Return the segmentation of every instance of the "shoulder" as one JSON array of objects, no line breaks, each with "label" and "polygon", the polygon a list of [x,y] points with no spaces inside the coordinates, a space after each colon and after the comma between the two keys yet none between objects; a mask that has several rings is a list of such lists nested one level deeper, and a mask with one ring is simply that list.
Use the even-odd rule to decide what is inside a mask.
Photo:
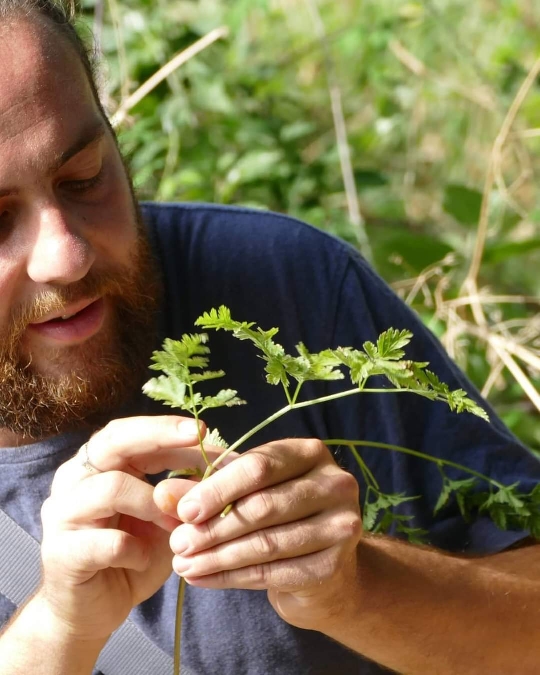
[{"label": "shoulder", "polygon": [[344,241],[292,217],[268,211],[237,207],[206,204],[160,203],[143,203],[142,210],[151,241],[158,258],[169,297],[181,297],[183,309],[189,320],[213,306],[226,303],[239,318],[257,321],[263,325],[278,322],[313,332],[315,323],[325,327],[326,336],[335,318],[335,309],[347,271],[353,265],[366,285],[371,285],[371,271],[358,252]]},{"label": "shoulder", "polygon": [[343,241],[293,217],[278,213],[250,208],[198,203],[161,203],[147,202],[141,204],[143,215],[152,236],[165,246],[176,245],[189,248],[189,253],[194,253],[197,247],[204,247],[207,255],[227,256],[266,259],[279,255],[274,262],[286,261],[291,258],[298,264],[300,256],[317,255],[319,263],[323,258],[330,258],[333,266],[352,257],[360,260],[358,253]]}]

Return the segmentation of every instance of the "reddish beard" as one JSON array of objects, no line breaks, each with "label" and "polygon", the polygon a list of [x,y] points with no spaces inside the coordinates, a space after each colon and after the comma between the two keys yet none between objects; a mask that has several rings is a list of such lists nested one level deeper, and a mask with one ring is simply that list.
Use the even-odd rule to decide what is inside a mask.
[{"label": "reddish beard", "polygon": [[[94,427],[103,423],[112,413],[130,400],[140,388],[145,378],[147,366],[155,338],[155,317],[160,295],[160,284],[145,234],[141,232],[136,253],[128,267],[96,271],[91,270],[85,278],[67,287],[56,287],[34,299],[30,305],[18,309],[11,318],[7,334],[0,337],[0,426],[29,441],[44,439],[53,435],[85,426]],[[32,364],[32,354],[24,351],[23,338],[28,325],[53,312],[61,311],[66,305],[99,296],[107,298],[111,311],[106,326],[83,344],[47,351],[47,373],[41,372]]]}]

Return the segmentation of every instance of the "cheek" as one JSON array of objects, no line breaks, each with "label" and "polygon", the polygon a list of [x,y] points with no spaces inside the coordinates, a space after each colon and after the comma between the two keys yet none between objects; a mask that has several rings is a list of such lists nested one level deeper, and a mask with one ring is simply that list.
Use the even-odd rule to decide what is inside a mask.
[{"label": "cheek", "polygon": [[122,171],[117,170],[111,172],[109,186],[104,197],[87,211],[88,236],[92,241],[97,256],[104,255],[124,265],[130,261],[138,241],[138,226],[132,196],[126,179]]},{"label": "cheek", "polygon": [[3,250],[0,244],[0,335],[6,330],[9,317],[16,305],[24,301],[24,295],[23,282],[18,283],[18,279],[22,276],[19,271],[23,266],[18,261],[14,251]]}]

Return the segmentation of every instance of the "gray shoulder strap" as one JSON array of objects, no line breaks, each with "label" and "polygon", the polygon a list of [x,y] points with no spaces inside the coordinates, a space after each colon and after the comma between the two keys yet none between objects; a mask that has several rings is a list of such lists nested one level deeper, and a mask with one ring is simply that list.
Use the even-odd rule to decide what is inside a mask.
[{"label": "gray shoulder strap", "polygon": [[[4,512],[0,508],[0,592],[18,607],[38,588],[41,573],[40,545]],[[127,619],[111,637],[101,653],[96,666],[105,675],[173,675],[173,659],[151,641],[131,620]],[[190,675],[189,671],[182,668],[182,675]]]}]

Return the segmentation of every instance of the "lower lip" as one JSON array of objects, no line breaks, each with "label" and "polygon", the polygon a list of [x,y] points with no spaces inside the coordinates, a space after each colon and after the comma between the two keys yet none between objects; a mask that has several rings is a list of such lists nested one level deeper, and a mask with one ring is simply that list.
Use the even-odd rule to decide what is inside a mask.
[{"label": "lower lip", "polygon": [[105,304],[102,298],[91,304],[69,319],[65,320],[56,320],[35,324],[30,324],[28,327],[32,332],[61,343],[72,344],[83,342],[97,333],[102,326],[105,312]]}]

